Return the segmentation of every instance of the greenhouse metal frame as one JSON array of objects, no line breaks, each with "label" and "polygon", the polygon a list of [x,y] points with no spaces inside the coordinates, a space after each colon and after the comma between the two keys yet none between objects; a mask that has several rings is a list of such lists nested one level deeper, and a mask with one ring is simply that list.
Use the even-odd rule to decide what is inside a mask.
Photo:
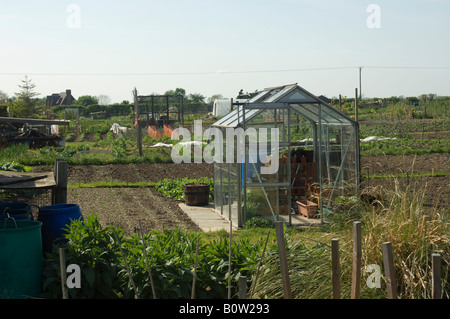
[{"label": "greenhouse metal frame", "polygon": [[[296,84],[267,88],[255,93],[253,97],[233,103],[233,110],[213,124],[211,128],[218,128],[225,137],[227,129],[244,129],[255,128],[257,132],[274,128],[278,130],[279,139],[277,149],[270,148],[253,150],[249,145],[249,135],[245,139],[245,148],[244,159],[235,154],[234,162],[214,161],[214,175],[215,209],[234,224],[241,228],[251,217],[260,217],[293,225],[293,217],[300,215],[297,201],[317,204],[317,213],[315,217],[323,223],[326,215],[332,213],[335,197],[343,195],[357,195],[360,182],[359,133],[358,123],[317,96],[312,94]],[[274,156],[277,156],[279,164],[277,172],[273,174],[261,174],[261,167],[273,162]],[[239,140],[227,141],[234,144],[234,150],[238,149]],[[268,154],[269,158],[261,159],[261,154]],[[223,138],[224,146],[228,142]],[[256,134],[259,140],[261,134]]]}]

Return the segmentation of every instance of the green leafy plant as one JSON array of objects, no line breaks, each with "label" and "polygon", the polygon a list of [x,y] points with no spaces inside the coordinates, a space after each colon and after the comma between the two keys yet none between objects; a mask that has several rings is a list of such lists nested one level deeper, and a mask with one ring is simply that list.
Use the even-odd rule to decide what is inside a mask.
[{"label": "green leafy plant", "polygon": [[184,200],[184,185],[188,183],[205,183],[210,185],[209,201],[214,201],[214,182],[212,178],[201,177],[197,179],[182,178],[184,179],[165,179],[156,183],[155,188],[158,192],[162,193],[164,197],[170,198],[181,201]]},{"label": "green leafy plant", "polygon": [[[92,215],[87,218],[83,221],[74,221],[68,226],[66,235],[67,243],[63,246],[65,249],[65,259],[66,265],[75,264],[80,267],[82,288],[78,289],[74,288],[68,290],[70,298],[117,298],[122,295],[123,275],[121,271],[123,267],[120,261],[118,253],[118,246],[112,232],[114,228],[118,234],[122,234],[120,228],[109,226],[102,228],[97,217]],[[61,290],[59,262],[59,254],[58,249],[62,246],[54,246],[52,253],[46,255],[43,271],[43,292],[42,297],[49,298],[61,298]]]},{"label": "green leafy plant", "polygon": [[274,226],[274,222],[265,218],[258,217],[254,217],[250,219],[244,224],[244,228],[273,228]]},{"label": "green leafy plant", "polygon": [[121,137],[122,138],[118,138],[112,141],[112,152],[111,150],[112,155],[118,158],[122,158],[126,156],[127,155],[126,148],[126,141],[125,139]]},{"label": "green leafy plant", "polygon": [[[81,288],[68,289],[70,298],[135,298],[135,292],[123,259],[122,251],[125,257],[133,278],[139,298],[153,298],[146,259],[144,253],[144,246],[140,235],[124,236],[120,228],[111,226],[101,227],[96,215],[88,215],[84,221],[74,221],[67,228],[66,243],[55,246],[52,252],[46,255],[43,273],[43,291],[41,298],[61,298],[61,284],[58,248],[64,246],[66,265],[73,264],[80,266],[81,274]],[[197,241],[199,245],[197,264],[197,282],[194,296],[199,299],[225,298],[227,293],[229,262],[229,243],[226,237],[210,241],[203,241],[199,233],[185,232],[178,229],[159,231],[153,230],[143,236],[157,298],[190,298],[194,271]],[[231,261],[232,291],[234,297],[237,293],[237,278],[242,275],[251,277],[255,266],[259,260],[263,245],[262,241],[252,242],[244,240],[233,240]],[[118,234],[120,245],[115,238],[114,231]]]},{"label": "green leafy plant", "polygon": [[1,162],[0,165],[0,171],[4,171],[23,172],[28,172],[30,169],[27,167],[19,163],[13,162]]}]

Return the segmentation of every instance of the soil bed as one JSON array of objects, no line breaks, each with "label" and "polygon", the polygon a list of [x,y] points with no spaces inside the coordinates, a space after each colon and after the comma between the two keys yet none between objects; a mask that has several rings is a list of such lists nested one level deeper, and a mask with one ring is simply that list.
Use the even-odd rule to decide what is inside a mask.
[{"label": "soil bed", "polygon": [[[126,188],[82,188],[68,189],[68,202],[79,204],[84,215],[97,214],[101,223],[105,225],[117,225],[121,227],[129,234],[137,231],[140,219],[144,231],[151,229],[161,230],[165,228],[177,228],[196,231],[201,231],[178,206],[179,202],[165,198],[152,187]],[[186,178],[213,177],[213,165],[205,163],[200,164],[144,164],[73,166],[69,165],[68,174],[69,184],[86,183],[96,181],[114,181],[131,182],[150,181],[155,182],[168,178]],[[428,154],[419,156],[391,156],[361,157],[361,174],[377,175],[387,174],[449,172],[450,154]],[[412,183],[426,188],[426,205],[438,205],[448,210],[450,194],[450,177],[407,177],[399,179],[402,187]],[[380,178],[363,178],[362,187],[370,187],[379,186],[394,187],[394,179]],[[51,171],[54,167],[34,167],[33,172]]]}]

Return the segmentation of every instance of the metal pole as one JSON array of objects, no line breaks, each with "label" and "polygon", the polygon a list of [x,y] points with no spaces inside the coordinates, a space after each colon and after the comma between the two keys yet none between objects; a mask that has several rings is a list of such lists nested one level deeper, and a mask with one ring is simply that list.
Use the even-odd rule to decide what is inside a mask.
[{"label": "metal pole", "polygon": [[318,162],[319,188],[319,207],[321,219],[321,223],[323,223],[323,210],[322,189],[322,179],[323,181],[322,172],[322,120],[321,107],[321,103],[319,103],[318,106],[318,127],[319,131],[318,138],[318,142],[319,146],[318,151]]}]

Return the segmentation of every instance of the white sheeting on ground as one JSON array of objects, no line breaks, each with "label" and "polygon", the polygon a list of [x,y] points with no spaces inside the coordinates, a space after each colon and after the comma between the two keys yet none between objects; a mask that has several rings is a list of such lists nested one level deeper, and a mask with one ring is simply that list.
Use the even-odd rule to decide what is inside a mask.
[{"label": "white sheeting on ground", "polygon": [[360,139],[361,142],[369,142],[373,141],[388,140],[393,140],[393,139],[395,140],[396,138],[380,137],[374,136],[370,136],[364,139]]}]

